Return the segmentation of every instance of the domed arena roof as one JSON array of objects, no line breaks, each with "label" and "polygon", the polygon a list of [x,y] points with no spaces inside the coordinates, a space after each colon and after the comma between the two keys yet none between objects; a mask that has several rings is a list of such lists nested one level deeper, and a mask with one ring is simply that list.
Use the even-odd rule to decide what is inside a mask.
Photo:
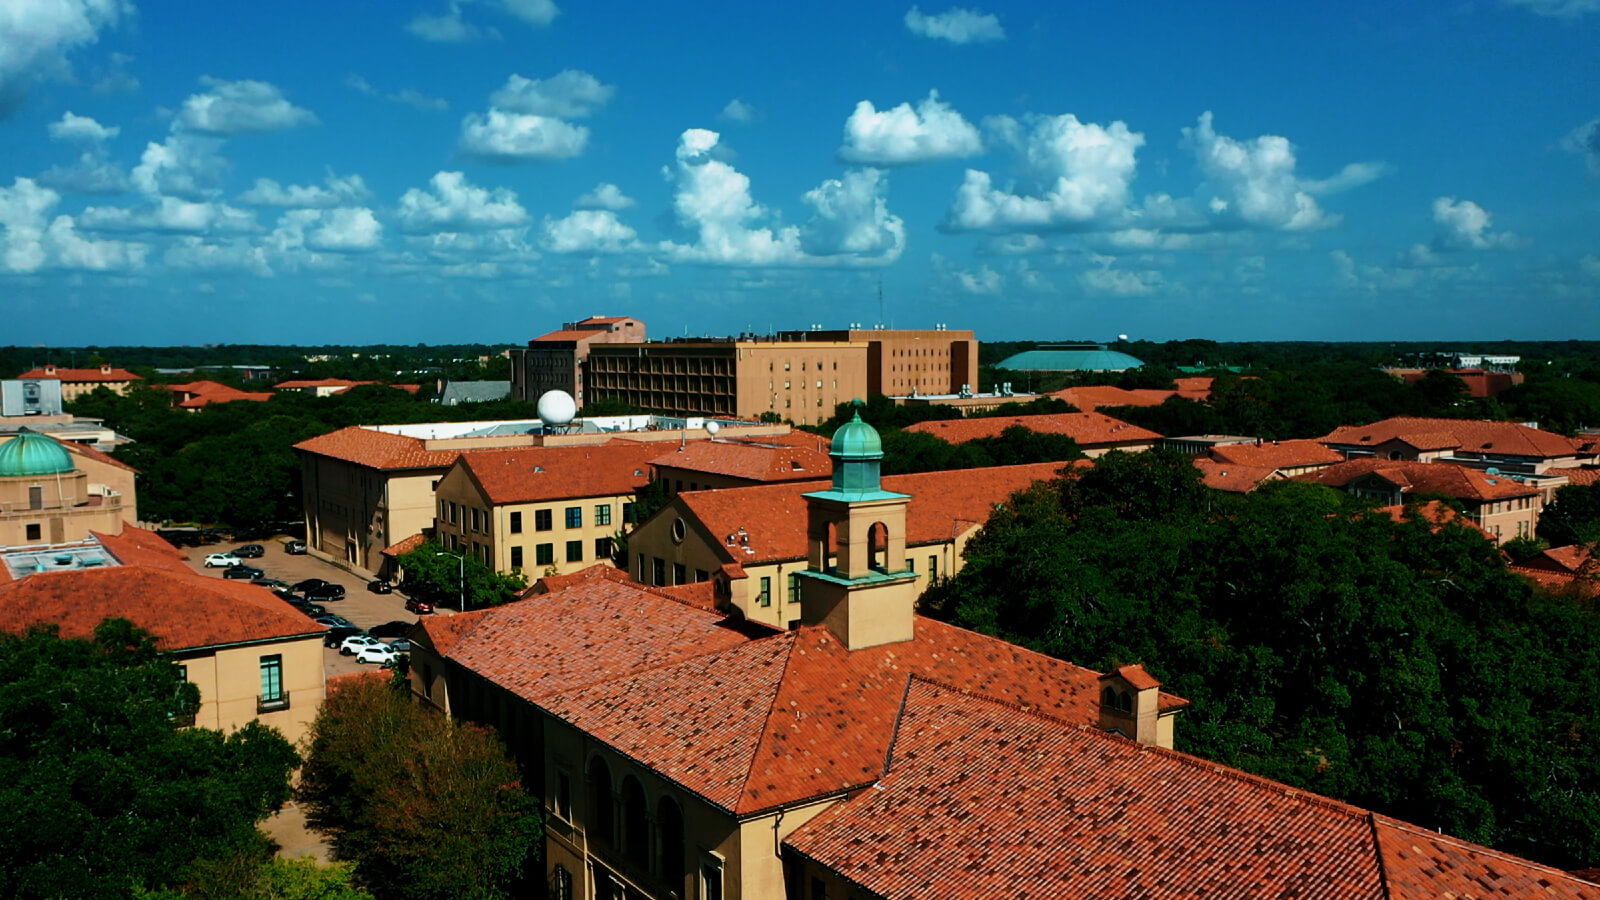
[{"label": "domed arena roof", "polygon": [[881,459],[883,455],[881,439],[877,431],[861,419],[858,405],[851,421],[846,423],[835,432],[830,445],[830,457],[846,460]]},{"label": "domed arena roof", "polygon": [[1130,355],[1095,345],[1074,345],[1076,346],[1045,347],[1016,354],[996,364],[995,369],[1046,371],[1120,371],[1142,367],[1144,362]]},{"label": "domed arena roof", "polygon": [[15,477],[47,475],[72,472],[75,468],[70,452],[56,440],[46,435],[24,430],[16,437],[0,445],[0,477]]}]

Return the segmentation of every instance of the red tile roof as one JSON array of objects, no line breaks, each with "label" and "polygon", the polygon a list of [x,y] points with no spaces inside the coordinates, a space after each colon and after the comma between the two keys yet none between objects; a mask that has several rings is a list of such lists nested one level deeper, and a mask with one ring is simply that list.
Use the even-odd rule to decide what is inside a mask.
[{"label": "red tile roof", "polygon": [[1578,444],[1568,437],[1511,422],[1407,417],[1396,417],[1361,426],[1342,426],[1319,440],[1324,444],[1353,447],[1370,447],[1397,440],[1421,449],[1457,448],[1461,452],[1530,457],[1545,459],[1574,456],[1578,451]]},{"label": "red tile roof", "polygon": [[[737,563],[744,566],[805,558],[808,505],[802,494],[825,489],[830,482],[792,482],[780,484],[682,493],[672,501],[687,508]],[[995,505],[1037,481],[1053,479],[1067,465],[1088,465],[1084,460],[1076,464],[1046,463],[889,476],[882,478],[883,490],[911,495],[907,510],[906,540],[908,547],[948,542],[969,529],[986,523]],[[725,537],[744,528],[750,552],[725,547]]]},{"label": "red tile roof", "polygon": [[1452,507],[1438,500],[1432,500],[1419,504],[1385,506],[1376,510],[1399,522],[1418,520],[1428,523],[1436,534],[1444,526],[1451,523],[1458,523],[1479,533],[1487,539],[1494,540],[1493,536],[1486,532],[1474,521],[1458,512]]},{"label": "red tile roof", "polygon": [[607,325],[627,321],[629,317],[591,316],[575,324],[582,326],[586,324],[601,325]]},{"label": "red tile roof", "polygon": [[573,330],[559,330],[550,332],[533,339],[536,342],[579,341],[604,333],[602,329],[596,328],[595,329]]},{"label": "red tile roof", "polygon": [[296,390],[323,387],[341,387],[347,389],[355,386],[379,384],[382,382],[369,380],[355,381],[337,378],[326,378],[311,380],[290,380],[278,383],[272,387],[277,390]]},{"label": "red tile roof", "polygon": [[167,390],[175,394],[190,394],[177,404],[178,408],[193,409],[216,403],[239,401],[265,402],[275,396],[269,392],[247,392],[212,380],[199,380],[192,382],[162,386]]},{"label": "red tile roof", "polygon": [[596,578],[615,582],[634,584],[627,573],[608,563],[600,562],[567,574],[546,575],[538,579],[523,592],[523,596],[540,595],[567,588],[577,583]]},{"label": "red tile roof", "polygon": [[649,481],[649,461],[662,452],[659,444],[614,440],[605,444],[584,446],[533,447],[476,451],[462,456],[460,463],[478,484],[491,503],[498,504],[632,494]]},{"label": "red tile roof", "polygon": [[1177,396],[1203,403],[1209,401],[1214,381],[1214,377],[1208,376],[1180,377],[1174,380]]},{"label": "red tile roof", "polygon": [[1600,480],[1600,468],[1562,468],[1548,473],[1548,474],[1565,476],[1571,485],[1591,485]]},{"label": "red tile roof", "polygon": [[426,543],[427,539],[423,533],[416,533],[405,538],[398,542],[383,549],[380,555],[392,557],[398,557],[417,549]]},{"label": "red tile roof", "polygon": [[1303,439],[1254,443],[1217,445],[1210,450],[1210,457],[1218,462],[1274,469],[1340,463],[1345,457],[1316,440]]},{"label": "red tile roof", "polygon": [[1257,488],[1261,483],[1274,477],[1277,473],[1277,468],[1241,465],[1220,462],[1202,457],[1195,457],[1192,464],[1200,471],[1204,485],[1214,489],[1236,493],[1247,493]]},{"label": "red tile roof", "polygon": [[1129,390],[1108,386],[1080,386],[1054,392],[1050,395],[1062,399],[1084,412],[1091,412],[1102,406],[1158,406],[1180,392],[1169,390],[1145,389]]},{"label": "red tile roof", "polygon": [[1593,568],[1591,564],[1592,554],[1590,548],[1584,545],[1569,545],[1561,547],[1549,548],[1533,559],[1528,561],[1525,565],[1570,573],[1577,574],[1588,568]]},{"label": "red tile roof", "polygon": [[21,632],[36,623],[56,623],[65,638],[91,637],[95,627],[108,616],[125,618],[154,635],[161,650],[177,650],[318,634],[325,630],[281,602],[260,586],[200,575],[179,563],[178,569],[130,562],[112,541],[104,543],[125,565],[95,569],[40,573],[0,585],[0,631]]},{"label": "red tile roof", "polygon": [[908,426],[904,431],[934,435],[949,443],[958,444],[976,439],[998,437],[1008,428],[1020,426],[1036,433],[1065,435],[1074,439],[1079,445],[1090,448],[1152,442],[1161,438],[1159,434],[1102,414],[1093,412],[1081,412],[1023,416],[1003,416],[924,421]]},{"label": "red tile roof", "polygon": [[50,372],[45,368],[34,368],[15,377],[19,379],[57,379],[65,383],[101,383],[135,381],[141,380],[141,376],[125,369],[112,368],[107,371],[97,368],[58,368]]},{"label": "red tile roof", "polygon": [[140,471],[106,453],[87,445],[69,441],[62,441],[62,445],[70,452],[87,458],[132,472]]},{"label": "red tile roof", "polygon": [[359,426],[350,426],[294,444],[296,450],[334,458],[377,469],[390,470],[403,469],[448,468],[463,454],[461,450],[428,451],[422,439],[384,432]]},{"label": "red tile roof", "polygon": [[726,476],[756,483],[829,478],[832,474],[832,461],[826,449],[817,449],[815,436],[805,435],[802,441],[795,443],[731,440],[696,441],[676,448],[650,461],[653,466]]},{"label": "red tile roof", "polygon": [[1507,477],[1490,475],[1480,470],[1443,462],[1423,462],[1366,458],[1339,463],[1316,471],[1293,476],[1293,480],[1325,484],[1336,487],[1344,487],[1357,480],[1372,477],[1380,478],[1401,488],[1403,493],[1429,493],[1479,502],[1537,495],[1541,493],[1538,487],[1520,483]]},{"label": "red tile roof", "polygon": [[1600,889],[1559,872],[1174,751],[1143,745],[1040,711],[1028,711],[923,680],[912,680],[895,729],[893,763],[875,785],[805,823],[785,840],[785,847],[846,877],[878,897],[1037,897],[1326,898],[1330,900],[1520,897],[1600,899]]}]

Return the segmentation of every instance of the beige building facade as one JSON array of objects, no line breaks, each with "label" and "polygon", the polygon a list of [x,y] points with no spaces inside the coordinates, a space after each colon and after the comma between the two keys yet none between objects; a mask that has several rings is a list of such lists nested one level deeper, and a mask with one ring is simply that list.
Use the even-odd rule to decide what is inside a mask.
[{"label": "beige building facade", "polygon": [[581,408],[586,401],[584,375],[590,348],[593,344],[616,343],[641,343],[647,340],[645,322],[633,317],[593,316],[583,320],[563,324],[562,329],[541,336],[529,342],[527,348],[514,348],[509,351],[512,371],[511,393],[514,398],[534,404],[547,391],[561,390],[573,397]]},{"label": "beige building facade", "polygon": [[199,688],[201,703],[194,725],[229,732],[257,719],[279,730],[294,744],[307,735],[325,694],[324,653],[320,634],[306,636],[220,646],[185,648],[172,653],[174,660],[183,667],[184,678]]},{"label": "beige building facade", "polygon": [[868,393],[895,396],[916,394],[933,395],[956,394],[964,389],[978,390],[978,343],[972,330],[922,329],[853,329],[782,333],[784,340],[827,340],[865,345],[868,350]]},{"label": "beige building facade", "polygon": [[137,520],[133,470],[95,451],[66,445],[45,435],[24,431],[14,436],[0,438],[0,546],[81,541],[94,532],[118,534],[124,522]]},{"label": "beige building facade", "polygon": [[60,381],[60,391],[63,402],[69,403],[103,386],[118,395],[124,394],[132,384],[143,380],[141,376],[125,369],[115,368],[107,363],[94,368],[71,368],[48,365],[17,375],[18,380],[56,379]]}]

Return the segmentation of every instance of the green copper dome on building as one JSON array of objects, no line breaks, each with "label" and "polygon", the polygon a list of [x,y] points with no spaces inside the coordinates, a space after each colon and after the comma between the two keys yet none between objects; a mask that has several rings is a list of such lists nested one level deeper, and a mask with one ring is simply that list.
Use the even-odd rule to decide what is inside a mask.
[{"label": "green copper dome on building", "polygon": [[853,417],[836,431],[831,441],[830,455],[837,460],[880,460],[883,456],[881,438],[876,430],[860,418],[860,402],[856,401]]},{"label": "green copper dome on building", "polygon": [[75,467],[70,453],[57,440],[45,435],[25,430],[16,437],[0,445],[0,477],[15,477],[49,475],[73,472]]},{"label": "green copper dome on building", "polygon": [[832,489],[815,495],[837,500],[858,501],[901,496],[882,491],[880,466],[883,455],[882,441],[877,431],[859,417],[861,404],[858,399],[852,419],[837,430],[832,439],[829,454],[833,461]]}]

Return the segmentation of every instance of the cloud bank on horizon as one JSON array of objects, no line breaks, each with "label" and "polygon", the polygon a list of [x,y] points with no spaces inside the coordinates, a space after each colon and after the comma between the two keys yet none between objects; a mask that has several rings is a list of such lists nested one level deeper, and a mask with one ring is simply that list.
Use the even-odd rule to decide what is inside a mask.
[{"label": "cloud bank on horizon", "polygon": [[[198,17],[131,0],[17,0],[0,33],[0,286],[27,323],[15,342],[523,340],[561,321],[613,308],[644,318],[660,333],[722,333],[874,319],[882,291],[890,325],[976,327],[982,337],[1370,338],[1585,335],[1600,324],[1600,85],[1594,85],[1600,0],[1510,0],[1440,16],[1394,11],[1381,35],[1351,12],[1302,10],[1065,10],[1019,4],[862,10],[839,3],[789,10],[727,3],[702,17],[620,3],[560,6],[552,0],[424,0],[386,17],[301,3]],[[1489,61],[1470,51],[1472,33],[1495,36],[1504,58]],[[273,314],[210,315],[220,297]],[[276,49],[291,34],[303,42],[292,60]]]}]

